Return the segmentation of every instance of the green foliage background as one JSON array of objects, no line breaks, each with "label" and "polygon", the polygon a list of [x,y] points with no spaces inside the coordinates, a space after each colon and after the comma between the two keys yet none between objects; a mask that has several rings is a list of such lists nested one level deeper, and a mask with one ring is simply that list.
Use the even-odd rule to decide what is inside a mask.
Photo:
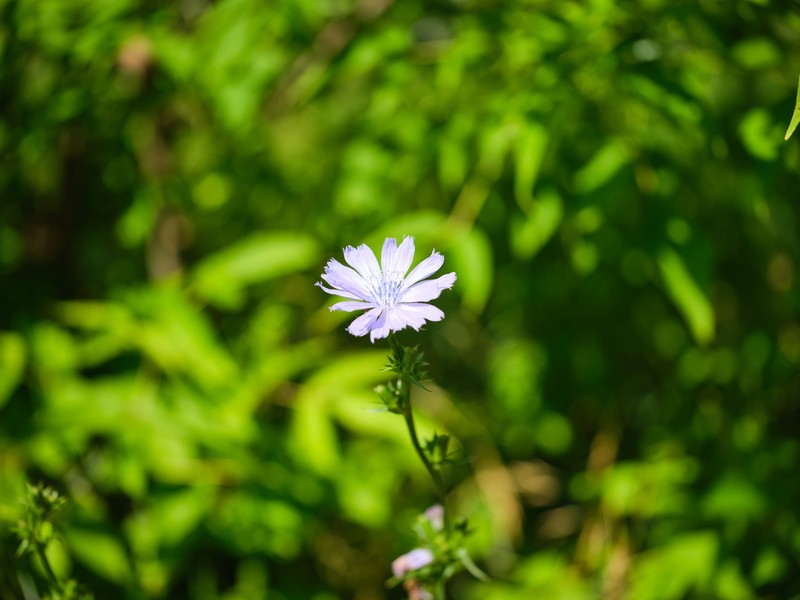
[{"label": "green foliage background", "polygon": [[[800,443],[800,287],[797,283],[800,143],[784,140],[800,70],[800,6],[795,2],[743,1],[393,0],[0,0],[0,520],[13,524],[26,481],[51,481],[73,500],[60,544],[50,547],[56,569],[79,578],[101,598],[279,599],[400,598],[384,588],[392,558],[410,548],[412,518],[435,497],[397,416],[372,411],[387,347],[351,337],[343,330],[351,315],[327,311],[330,299],[313,286],[326,261],[345,245],[366,242],[376,249],[386,235],[415,235],[419,257],[440,249],[460,280],[439,302],[448,318],[403,341],[424,345],[438,388],[415,399],[426,431],[449,429],[463,445],[449,477],[455,504],[475,525],[472,553],[495,579],[488,585],[458,578],[450,591],[456,599],[786,599],[800,596]],[[14,536],[4,524],[0,549],[0,597],[25,598],[41,575],[34,564],[16,560]]]}]

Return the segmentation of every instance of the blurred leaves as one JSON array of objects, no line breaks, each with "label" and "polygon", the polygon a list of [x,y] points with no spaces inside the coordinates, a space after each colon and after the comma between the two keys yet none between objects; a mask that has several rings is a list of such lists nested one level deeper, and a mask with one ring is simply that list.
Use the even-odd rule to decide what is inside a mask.
[{"label": "blurred leaves", "polygon": [[[793,6],[741,0],[727,6],[642,0],[631,3],[340,2],[19,0],[0,3],[0,501],[0,518],[15,518],[24,479],[50,478],[74,498],[59,569],[91,577],[101,597],[223,599],[383,598],[391,559],[407,546],[405,523],[433,499],[395,416],[380,412],[371,388],[384,381],[385,348],[367,346],[343,331],[348,315],[332,312],[315,286],[326,260],[347,245],[415,235],[419,260],[436,248],[459,278],[453,293],[440,301],[447,318],[404,340],[422,346],[437,388],[414,401],[423,438],[446,433],[461,441],[448,485],[455,508],[476,524],[469,553],[493,576],[490,585],[454,580],[454,596],[468,598],[716,597],[731,600],[795,595],[799,447],[792,429],[800,411],[798,295],[798,146],[780,142],[788,109],[799,101],[800,20]],[[41,574],[7,561],[15,546],[0,537],[0,598],[32,598],[20,584]],[[789,139],[800,119],[797,105],[784,138]]]},{"label": "blurred leaves", "polygon": [[125,550],[120,543],[111,536],[105,533],[86,530],[71,529],[68,535],[68,541],[76,556],[85,564],[97,574],[117,584],[125,584],[130,582],[131,571]]},{"label": "blurred leaves", "polygon": [[630,593],[632,597],[647,600],[666,600],[682,598],[688,593],[704,589],[712,579],[718,546],[717,538],[713,532],[698,532],[675,537],[665,546],[652,549],[645,553],[636,564],[631,575],[631,586]]},{"label": "blurred leaves", "polygon": [[318,258],[318,248],[313,239],[302,233],[281,232],[272,234],[259,234],[240,241],[220,252],[211,255],[197,266],[195,277],[196,290],[199,296],[223,308],[232,309],[240,308],[244,300],[243,293],[247,286],[309,268]]}]

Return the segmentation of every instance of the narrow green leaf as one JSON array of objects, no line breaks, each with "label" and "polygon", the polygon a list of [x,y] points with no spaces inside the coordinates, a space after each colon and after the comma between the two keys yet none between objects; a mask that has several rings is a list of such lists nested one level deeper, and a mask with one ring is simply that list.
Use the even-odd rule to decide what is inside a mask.
[{"label": "narrow green leaf", "polygon": [[692,277],[680,256],[672,250],[664,249],[658,257],[658,265],[661,272],[668,295],[681,313],[686,321],[693,336],[698,343],[705,344],[711,341],[714,336],[715,319],[713,307],[708,299]]},{"label": "narrow green leaf", "polygon": [[788,128],[784,139],[788,140],[794,132],[800,122],[800,77],[798,83],[798,88],[796,102],[793,114]]},{"label": "narrow green leaf", "polygon": [[477,314],[481,313],[487,303],[492,290],[494,275],[493,253],[491,243],[487,235],[482,229],[473,228],[462,237],[448,249],[449,256],[452,257],[452,268],[449,262],[446,263],[443,272],[454,270],[458,273],[458,281],[455,286],[462,295],[464,306]]},{"label": "narrow green leaf", "polygon": [[457,556],[467,571],[474,577],[484,582],[488,582],[489,578],[487,574],[482,571],[472,560],[465,548],[461,548],[457,550]]},{"label": "narrow green leaf", "polygon": [[630,160],[629,153],[619,141],[613,140],[597,151],[587,164],[574,175],[574,183],[575,191],[582,194],[591,192],[600,187],[612,179]]},{"label": "narrow green leaf", "polygon": [[525,130],[521,135],[514,150],[515,171],[514,190],[517,203],[524,210],[528,211],[533,201],[533,192],[549,141],[549,135],[547,129],[538,123],[532,122],[527,125]]}]

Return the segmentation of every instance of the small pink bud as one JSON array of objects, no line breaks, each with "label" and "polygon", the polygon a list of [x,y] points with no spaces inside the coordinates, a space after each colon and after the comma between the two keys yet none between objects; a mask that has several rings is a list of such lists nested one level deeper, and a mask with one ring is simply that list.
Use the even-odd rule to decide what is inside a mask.
[{"label": "small pink bud", "polygon": [[425,517],[431,524],[435,531],[441,531],[444,526],[444,506],[437,504],[428,508],[424,513]]}]

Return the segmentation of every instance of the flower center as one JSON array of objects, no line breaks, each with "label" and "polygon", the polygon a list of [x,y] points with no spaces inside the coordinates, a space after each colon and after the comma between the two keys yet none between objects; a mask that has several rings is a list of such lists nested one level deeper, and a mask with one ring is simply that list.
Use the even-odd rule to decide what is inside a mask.
[{"label": "flower center", "polygon": [[390,271],[388,272],[381,272],[381,276],[372,276],[368,278],[367,283],[374,300],[383,308],[388,308],[393,307],[397,304],[399,292],[403,279],[403,273],[396,271]]}]

